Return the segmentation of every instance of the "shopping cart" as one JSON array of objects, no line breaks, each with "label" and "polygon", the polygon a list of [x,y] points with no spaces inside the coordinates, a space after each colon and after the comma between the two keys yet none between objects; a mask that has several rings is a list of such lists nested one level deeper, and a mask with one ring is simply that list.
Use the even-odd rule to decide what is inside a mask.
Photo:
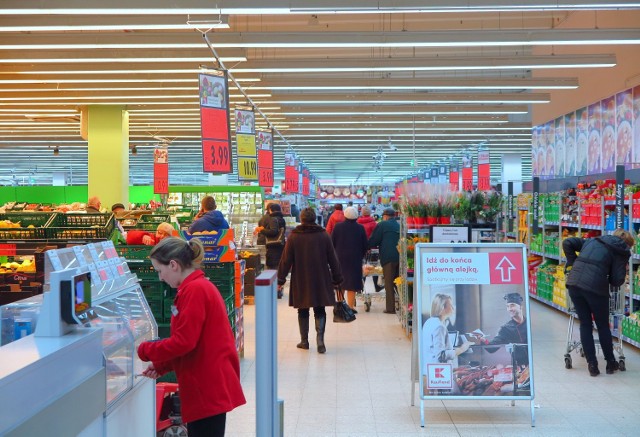
[{"label": "shopping cart", "polygon": [[372,304],[372,298],[374,295],[381,300],[385,298],[385,293],[380,293],[380,290],[385,288],[378,285],[378,281],[382,279],[382,268],[379,257],[379,249],[371,249],[366,253],[363,269],[364,286],[362,294],[366,312],[369,312]]},{"label": "shopping cart", "polygon": [[[625,358],[622,343],[620,339],[620,326],[624,316],[625,300],[625,293],[618,288],[612,287],[610,291],[609,305],[610,325],[612,332],[614,352],[618,353],[619,367],[620,372],[626,370]],[[573,337],[574,326],[577,315],[573,303],[569,297],[568,301],[570,306],[569,311],[569,322],[567,334],[567,343],[566,352],[564,356],[565,368],[572,369],[572,361],[571,352],[578,351],[581,357],[584,357],[584,351],[580,340],[575,340]],[[598,338],[594,338],[597,353],[601,348]]]}]

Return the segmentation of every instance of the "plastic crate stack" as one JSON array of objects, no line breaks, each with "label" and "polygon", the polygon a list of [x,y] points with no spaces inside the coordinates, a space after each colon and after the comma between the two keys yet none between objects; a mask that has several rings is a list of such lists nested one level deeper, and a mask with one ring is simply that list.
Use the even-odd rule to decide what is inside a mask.
[{"label": "plastic crate stack", "polygon": [[48,224],[45,229],[48,240],[92,240],[97,239],[101,240],[110,239],[115,228],[114,216],[112,213],[106,214],[97,213],[93,214],[68,214],[56,214]]}]

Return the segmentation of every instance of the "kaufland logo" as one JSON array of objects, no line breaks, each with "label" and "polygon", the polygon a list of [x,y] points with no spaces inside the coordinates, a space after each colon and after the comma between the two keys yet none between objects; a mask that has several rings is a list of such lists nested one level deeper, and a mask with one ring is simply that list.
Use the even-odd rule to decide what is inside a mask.
[{"label": "kaufland logo", "polygon": [[452,370],[452,364],[447,364],[440,363],[436,364],[427,364],[427,389],[453,389]]}]

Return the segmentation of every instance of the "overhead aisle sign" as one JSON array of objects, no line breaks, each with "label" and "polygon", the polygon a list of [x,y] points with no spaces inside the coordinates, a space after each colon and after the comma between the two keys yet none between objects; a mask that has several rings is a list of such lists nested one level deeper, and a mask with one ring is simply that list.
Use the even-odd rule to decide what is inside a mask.
[{"label": "overhead aisle sign", "polygon": [[298,159],[294,151],[286,151],[285,154],[285,180],[284,193],[295,194],[299,193],[299,184],[298,163]]},{"label": "overhead aisle sign", "polygon": [[219,70],[214,74],[199,74],[199,87],[201,122],[202,151],[203,155],[203,172],[216,173],[220,174],[231,173],[232,169],[228,96],[228,88],[227,71]]},{"label": "overhead aisle sign", "polygon": [[271,130],[257,130],[258,164],[258,178],[259,186],[266,187],[273,187],[274,183],[273,168],[274,163],[273,150],[273,134]]},{"label": "overhead aisle sign", "polygon": [[250,109],[238,109],[235,110],[236,130],[237,161],[238,169],[238,180],[243,181],[258,181],[258,168],[256,144],[255,125],[255,117],[254,112]]},{"label": "overhead aisle sign", "polygon": [[522,244],[482,244],[420,243],[415,246],[416,260],[415,293],[417,330],[418,377],[421,401],[421,417],[424,424],[424,399],[506,399],[531,401],[531,419],[534,423],[533,406],[534,393],[526,254],[526,247]]}]

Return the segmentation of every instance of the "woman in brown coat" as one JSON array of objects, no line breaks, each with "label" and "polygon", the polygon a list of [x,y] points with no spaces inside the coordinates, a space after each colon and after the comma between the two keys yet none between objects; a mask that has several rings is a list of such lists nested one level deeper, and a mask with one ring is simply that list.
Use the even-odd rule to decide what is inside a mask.
[{"label": "woman in brown coat", "polygon": [[309,349],[308,333],[309,329],[309,309],[313,306],[317,338],[317,348],[319,353],[325,353],[324,335],[326,324],[326,306],[333,306],[335,302],[334,288],[341,284],[343,280],[338,260],[329,234],[320,226],[315,223],[316,215],[313,208],[305,208],[301,213],[301,224],[294,229],[287,240],[278,270],[278,288],[281,290],[291,270],[289,305],[298,309],[298,317],[301,340],[297,347],[303,349]]}]

